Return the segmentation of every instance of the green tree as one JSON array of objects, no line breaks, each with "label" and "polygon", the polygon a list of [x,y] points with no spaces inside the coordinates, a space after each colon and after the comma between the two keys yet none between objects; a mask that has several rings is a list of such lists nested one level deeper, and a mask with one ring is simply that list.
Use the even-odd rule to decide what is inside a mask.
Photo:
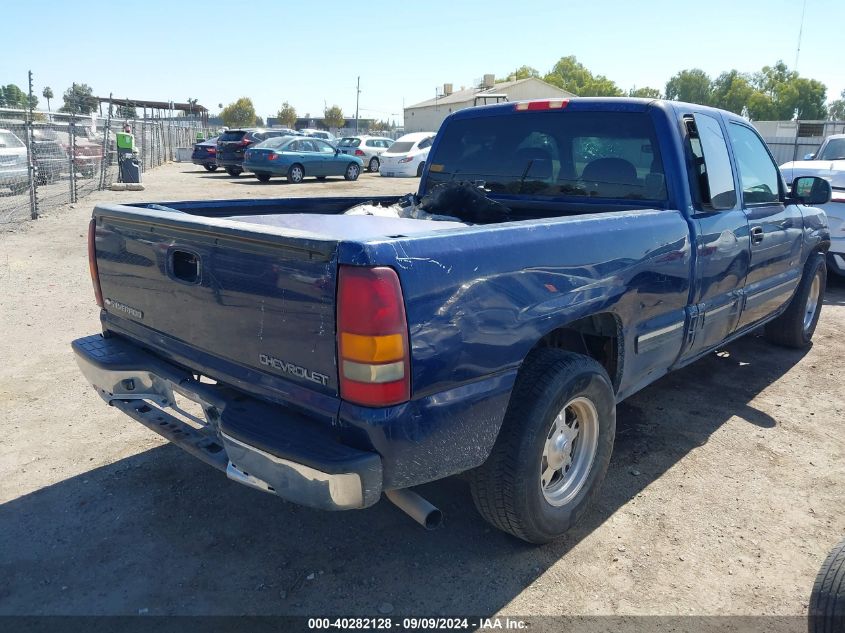
[{"label": "green tree", "polygon": [[97,99],[93,96],[92,88],[85,84],[72,83],[72,86],[65,91],[63,95],[64,104],[59,111],[77,114],[89,114],[93,112],[97,109],[98,103]]},{"label": "green tree", "polygon": [[773,101],[769,96],[758,90],[754,90],[749,97],[747,102],[748,114],[752,120],[778,120],[779,118],[776,107]]},{"label": "green tree", "polygon": [[249,127],[255,125],[256,119],[255,109],[251,100],[246,97],[242,97],[226,106],[220,113],[221,118],[225,126],[234,128],[241,127]]},{"label": "green tree", "polygon": [[137,119],[137,111],[135,105],[129,104],[131,105],[120,105],[117,107],[116,114],[118,118],[129,119]]},{"label": "green tree", "polygon": [[530,78],[539,78],[540,74],[538,70],[530,66],[524,65],[511,72],[508,76],[508,80],[520,80]]},{"label": "green tree", "polygon": [[343,127],[345,120],[342,110],[338,105],[334,105],[331,107],[326,109],[324,113],[324,121],[326,126],[330,128],[339,128]]},{"label": "green tree", "polygon": [[831,120],[838,121],[845,120],[845,90],[843,90],[840,95],[841,98],[836,100],[831,101],[828,105],[828,118]]},{"label": "green tree", "polygon": [[[5,86],[0,86],[0,106],[17,109],[26,109],[30,107],[30,103],[26,93],[21,90],[16,84],[9,84]],[[31,107],[35,108],[38,102],[37,98],[33,95],[31,102]]]},{"label": "green tree", "polygon": [[51,88],[48,86],[43,89],[42,95],[47,101],[48,111],[50,111],[50,100],[54,98],[54,94]]},{"label": "green tree", "polygon": [[282,104],[281,109],[277,112],[277,116],[279,123],[288,128],[294,128],[297,118],[297,114],[295,108],[286,101]]},{"label": "green tree", "polygon": [[659,89],[648,87],[643,87],[639,88],[634,88],[629,91],[628,96],[632,97],[645,98],[650,98],[657,99],[661,98],[661,94]]},{"label": "green tree", "polygon": [[672,77],[666,84],[665,93],[667,99],[699,104],[704,105],[709,105],[711,100],[711,79],[702,69],[695,68],[681,71]]},{"label": "green tree", "polygon": [[750,77],[736,70],[731,70],[720,74],[711,84],[710,104],[741,115],[744,107],[748,106],[749,100],[754,91],[751,82]]},{"label": "green tree", "polygon": [[[789,120],[795,117],[802,119],[823,119],[826,115],[825,101],[826,97],[826,87],[820,81],[800,77],[796,71],[789,70],[785,63],[780,60],[774,65],[765,67],[753,76],[753,82],[758,91],[770,100],[770,105],[764,109],[773,120]],[[758,120],[763,117],[755,116]]]},{"label": "green tree", "polygon": [[573,93],[579,96],[622,96],[623,92],[614,82],[602,75],[594,75],[573,56],[561,58],[544,78],[546,82]]},{"label": "green tree", "polygon": [[256,116],[255,119],[255,124],[253,124],[257,127],[264,127],[265,123],[262,117],[260,116]]}]

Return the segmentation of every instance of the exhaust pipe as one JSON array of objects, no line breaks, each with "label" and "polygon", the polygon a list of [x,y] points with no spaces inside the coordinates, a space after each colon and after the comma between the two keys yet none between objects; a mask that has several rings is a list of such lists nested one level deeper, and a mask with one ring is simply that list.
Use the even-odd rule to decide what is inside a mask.
[{"label": "exhaust pipe", "polygon": [[418,494],[409,489],[385,490],[385,496],[395,505],[427,530],[434,530],[442,525],[443,515],[441,511],[423,498]]}]

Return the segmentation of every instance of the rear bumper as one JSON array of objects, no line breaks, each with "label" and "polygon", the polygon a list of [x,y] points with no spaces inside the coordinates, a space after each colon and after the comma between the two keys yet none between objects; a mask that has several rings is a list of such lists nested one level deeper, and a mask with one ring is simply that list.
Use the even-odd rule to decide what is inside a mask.
[{"label": "rear bumper", "polygon": [[216,158],[210,157],[192,157],[192,163],[198,165],[216,165],[217,163]]},{"label": "rear bumper", "polygon": [[[377,453],[355,449],[339,443],[330,433],[297,413],[252,399],[226,388],[196,381],[191,374],[118,337],[105,338],[95,335],[73,341],[72,347],[82,373],[104,400],[206,463],[226,472],[230,479],[299,504],[327,510],[341,510],[367,507],[379,500],[382,490],[382,461]],[[174,393],[201,404],[206,420],[193,418],[179,409]]]},{"label": "rear bumper", "polygon": [[414,161],[412,162],[399,164],[395,163],[386,164],[382,163],[380,167],[380,175],[387,177],[415,177],[417,174],[417,170],[419,165],[419,161]]},{"label": "rear bumper", "polygon": [[28,168],[26,166],[22,167],[4,167],[0,166],[0,186],[14,185],[28,182],[29,176]]}]

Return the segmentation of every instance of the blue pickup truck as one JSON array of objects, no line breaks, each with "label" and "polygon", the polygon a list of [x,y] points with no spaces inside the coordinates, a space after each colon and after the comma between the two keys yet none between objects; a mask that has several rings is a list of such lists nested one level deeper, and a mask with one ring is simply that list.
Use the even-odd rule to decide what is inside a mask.
[{"label": "blue pickup truck", "polygon": [[809,345],[822,307],[829,233],[825,215],[814,206],[829,201],[831,188],[822,178],[799,178],[787,188],[765,144],[748,122],[727,112],[679,102],[585,98],[497,104],[463,110],[448,117],[437,135],[416,195],[409,203],[432,213],[397,217],[343,214],[352,207],[409,204],[394,198],[321,198],[96,205],[90,225],[88,257],[103,331],[72,343],[82,373],[108,403],[241,483],[306,506],[335,510],[369,507],[384,495],[425,525],[437,523],[438,511],[408,488],[464,472],[479,512],[491,524],[529,542],[543,543],[564,533],[582,516],[599,491],[614,447],[615,404],[664,375],[763,325],[769,341],[794,348]]}]

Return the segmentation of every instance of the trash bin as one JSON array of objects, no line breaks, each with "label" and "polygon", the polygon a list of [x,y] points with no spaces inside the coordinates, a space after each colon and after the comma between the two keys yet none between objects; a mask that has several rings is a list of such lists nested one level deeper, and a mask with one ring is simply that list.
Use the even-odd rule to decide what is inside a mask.
[{"label": "trash bin", "polygon": [[136,155],[132,155],[125,155],[119,156],[120,163],[120,181],[126,183],[141,183],[141,170],[140,163]]},{"label": "trash bin", "polygon": [[134,137],[131,133],[125,132],[115,133],[119,167],[119,182],[130,183],[141,183],[140,177],[141,171],[134,142]]}]

